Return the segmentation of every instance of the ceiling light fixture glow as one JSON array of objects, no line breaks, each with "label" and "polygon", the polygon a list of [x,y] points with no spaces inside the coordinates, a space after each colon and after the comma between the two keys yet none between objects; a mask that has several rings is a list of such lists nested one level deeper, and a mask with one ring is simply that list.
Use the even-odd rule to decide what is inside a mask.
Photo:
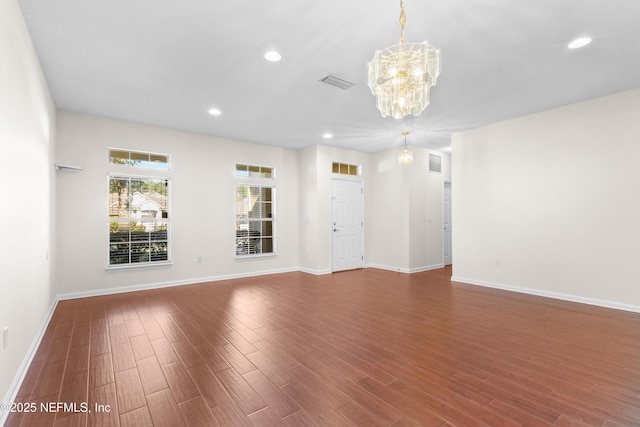
[{"label": "ceiling light fixture glow", "polygon": [[404,148],[399,154],[398,160],[400,165],[407,166],[411,165],[413,162],[413,153],[412,151],[408,149],[407,144],[406,138],[409,133],[408,131],[401,132],[404,136]]},{"label": "ceiling light fixture glow", "polygon": [[269,51],[264,54],[264,58],[268,61],[272,62],[276,62],[280,61],[282,57],[281,54],[275,51]]},{"label": "ceiling light fixture glow", "polygon": [[214,116],[218,116],[222,114],[221,110],[220,110],[217,108],[212,108],[208,110],[209,114],[213,115]]},{"label": "ceiling light fixture glow", "polygon": [[376,50],[373,59],[367,64],[368,84],[372,93],[376,98],[376,105],[383,117],[391,116],[397,120],[409,114],[418,117],[430,103],[430,88],[435,85],[441,70],[440,59],[440,50],[433,47],[426,41],[419,43],[404,43],[404,29],[406,18],[404,7],[404,0],[400,0],[401,9],[400,18],[401,32],[399,44],[390,47],[383,50]]},{"label": "ceiling light fixture glow", "polygon": [[324,135],[323,133],[323,138],[326,139],[332,139],[333,137],[334,136],[330,133],[325,133]]},{"label": "ceiling light fixture glow", "polygon": [[569,42],[568,48],[573,49],[577,49],[585,46],[591,43],[592,39],[589,37],[583,37],[573,40],[570,44]]}]

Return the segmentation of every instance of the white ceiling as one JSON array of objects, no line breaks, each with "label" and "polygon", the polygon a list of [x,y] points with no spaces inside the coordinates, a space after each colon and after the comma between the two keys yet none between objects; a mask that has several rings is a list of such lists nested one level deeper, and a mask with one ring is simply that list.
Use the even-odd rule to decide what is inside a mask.
[{"label": "white ceiling", "polygon": [[[408,144],[435,149],[448,149],[452,132],[625,90],[640,87],[640,0],[406,0],[406,43],[427,40],[442,51],[442,72],[432,92],[431,104],[419,118],[382,118],[366,83],[366,64],[377,50],[399,43],[399,0],[19,0],[57,108],[259,143],[298,149],[317,144],[373,152],[402,144],[402,131],[409,130]],[[318,82],[329,73],[356,83],[351,89],[343,90]],[[585,48],[570,51],[566,45],[577,36],[592,36],[593,42]],[[262,55],[273,48],[282,54],[282,62],[268,63]],[[215,118],[206,112],[215,105],[224,112]],[[329,141],[321,137],[326,131],[336,135]]]}]

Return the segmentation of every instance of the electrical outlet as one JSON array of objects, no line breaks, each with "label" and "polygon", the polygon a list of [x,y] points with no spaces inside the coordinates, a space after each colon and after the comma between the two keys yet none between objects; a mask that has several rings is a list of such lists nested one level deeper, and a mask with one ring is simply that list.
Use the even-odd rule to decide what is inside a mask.
[{"label": "electrical outlet", "polygon": [[500,258],[496,258],[495,262],[495,266],[498,267],[500,267],[502,264],[502,262]]},{"label": "electrical outlet", "polygon": [[6,350],[8,346],[8,337],[9,327],[4,327],[2,334],[2,346],[3,350]]}]

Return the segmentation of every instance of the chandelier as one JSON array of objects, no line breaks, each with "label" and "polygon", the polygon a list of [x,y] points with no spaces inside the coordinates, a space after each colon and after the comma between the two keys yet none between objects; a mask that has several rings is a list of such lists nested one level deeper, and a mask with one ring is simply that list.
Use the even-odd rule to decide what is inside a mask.
[{"label": "chandelier", "polygon": [[404,30],[406,19],[404,8],[404,0],[400,1],[401,11],[399,21],[401,28],[400,43],[382,50],[376,50],[371,62],[367,63],[368,83],[372,93],[376,98],[376,105],[383,117],[391,116],[396,119],[400,119],[409,114],[417,117],[429,105],[430,88],[435,85],[441,69],[440,64],[440,51],[431,46],[427,41],[419,43],[404,43]]},{"label": "chandelier", "polygon": [[413,162],[413,152],[407,148],[407,143],[406,138],[409,133],[408,131],[401,132],[404,136],[404,148],[399,154],[398,160],[400,164],[404,166],[408,166],[412,164]]}]

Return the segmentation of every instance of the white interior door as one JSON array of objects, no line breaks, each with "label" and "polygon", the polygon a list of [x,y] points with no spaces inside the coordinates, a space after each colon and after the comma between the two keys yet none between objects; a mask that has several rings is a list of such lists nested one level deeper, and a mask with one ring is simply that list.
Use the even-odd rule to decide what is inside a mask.
[{"label": "white interior door", "polygon": [[443,208],[444,242],[444,264],[448,265],[452,264],[452,252],[451,207],[451,182],[444,182],[443,199]]},{"label": "white interior door", "polygon": [[335,179],[332,183],[332,218],[333,222],[332,231],[332,268],[333,272],[360,268],[364,267],[363,254],[363,188],[361,182]]}]

